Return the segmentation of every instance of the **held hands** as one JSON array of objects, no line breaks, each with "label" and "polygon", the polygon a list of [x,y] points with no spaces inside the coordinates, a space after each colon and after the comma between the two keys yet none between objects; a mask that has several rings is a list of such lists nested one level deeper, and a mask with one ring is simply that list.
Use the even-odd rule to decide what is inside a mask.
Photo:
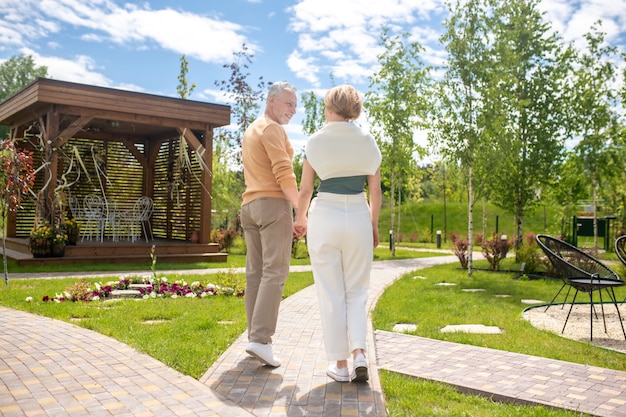
[{"label": "held hands", "polygon": [[303,220],[296,220],[293,225],[292,227],[293,233],[295,237],[300,238],[304,236],[307,232],[307,227],[306,218]]}]

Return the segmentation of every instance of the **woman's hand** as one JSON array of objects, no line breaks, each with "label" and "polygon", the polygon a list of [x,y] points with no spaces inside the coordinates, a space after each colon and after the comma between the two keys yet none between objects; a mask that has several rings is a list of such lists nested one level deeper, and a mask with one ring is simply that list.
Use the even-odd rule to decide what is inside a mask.
[{"label": "woman's hand", "polygon": [[306,218],[303,220],[296,220],[294,223],[292,228],[294,236],[300,238],[304,236],[306,234],[307,230],[307,223]]},{"label": "woman's hand", "polygon": [[379,235],[378,228],[375,224],[373,227],[373,246],[374,248],[378,247],[379,243]]}]

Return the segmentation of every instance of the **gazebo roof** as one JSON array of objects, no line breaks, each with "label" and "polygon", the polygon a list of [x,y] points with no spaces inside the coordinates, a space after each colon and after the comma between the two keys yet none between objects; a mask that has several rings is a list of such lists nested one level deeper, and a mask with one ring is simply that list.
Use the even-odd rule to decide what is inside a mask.
[{"label": "gazebo roof", "polygon": [[80,120],[89,120],[81,129],[81,137],[99,139],[114,139],[122,137],[132,142],[134,138],[150,138],[161,139],[180,135],[177,129],[184,128],[203,132],[208,128],[213,128],[230,124],[230,110],[229,106],[108,88],[42,78],[38,78],[27,86],[0,104],[0,124],[16,127],[34,120],[50,111],[50,105],[54,106],[53,111],[68,118],[68,125]]}]

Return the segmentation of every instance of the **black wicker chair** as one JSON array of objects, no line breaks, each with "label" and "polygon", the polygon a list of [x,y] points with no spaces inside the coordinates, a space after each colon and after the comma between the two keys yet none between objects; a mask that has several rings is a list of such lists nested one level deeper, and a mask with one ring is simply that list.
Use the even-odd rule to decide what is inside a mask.
[{"label": "black wicker chair", "polygon": [[[616,253],[619,259],[624,266],[626,266],[626,235],[625,235],[618,237],[615,242],[614,247]],[[622,305],[625,301],[626,303],[626,298],[623,299],[621,303]]]},{"label": "black wicker chair", "polygon": [[617,255],[622,264],[626,265],[626,235],[624,235],[617,238],[614,244],[614,248]]},{"label": "black wicker chair", "polygon": [[548,258],[554,268],[560,275],[564,284],[551,301],[550,306],[565,286],[575,289],[575,294],[562,330],[563,333],[579,291],[588,293],[590,300],[590,339],[593,340],[593,317],[595,310],[593,298],[593,292],[597,291],[599,296],[605,332],[606,333],[606,322],[604,314],[604,304],[602,300],[602,290],[605,290],[616,309],[625,340],[626,334],[617,302],[615,297],[614,288],[625,285],[626,283],[610,268],[597,259],[568,243],[549,236],[540,234],[536,236],[538,244]]}]

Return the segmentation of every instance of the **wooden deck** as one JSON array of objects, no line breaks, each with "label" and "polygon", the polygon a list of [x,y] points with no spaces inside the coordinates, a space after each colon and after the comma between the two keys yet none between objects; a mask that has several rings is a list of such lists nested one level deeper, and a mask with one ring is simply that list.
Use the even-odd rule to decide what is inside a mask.
[{"label": "wooden deck", "polygon": [[146,264],[146,268],[150,267],[151,262],[150,253],[154,244],[157,261],[172,262],[226,262],[228,253],[219,252],[219,246],[215,243],[202,244],[176,240],[157,239],[147,242],[143,240],[131,242],[122,238],[118,243],[106,238],[103,242],[85,240],[79,241],[77,245],[65,247],[64,257],[56,257],[34,258],[28,248],[28,238],[6,238],[7,257],[16,260],[19,266],[86,263],[93,262],[124,263],[141,263]]}]

